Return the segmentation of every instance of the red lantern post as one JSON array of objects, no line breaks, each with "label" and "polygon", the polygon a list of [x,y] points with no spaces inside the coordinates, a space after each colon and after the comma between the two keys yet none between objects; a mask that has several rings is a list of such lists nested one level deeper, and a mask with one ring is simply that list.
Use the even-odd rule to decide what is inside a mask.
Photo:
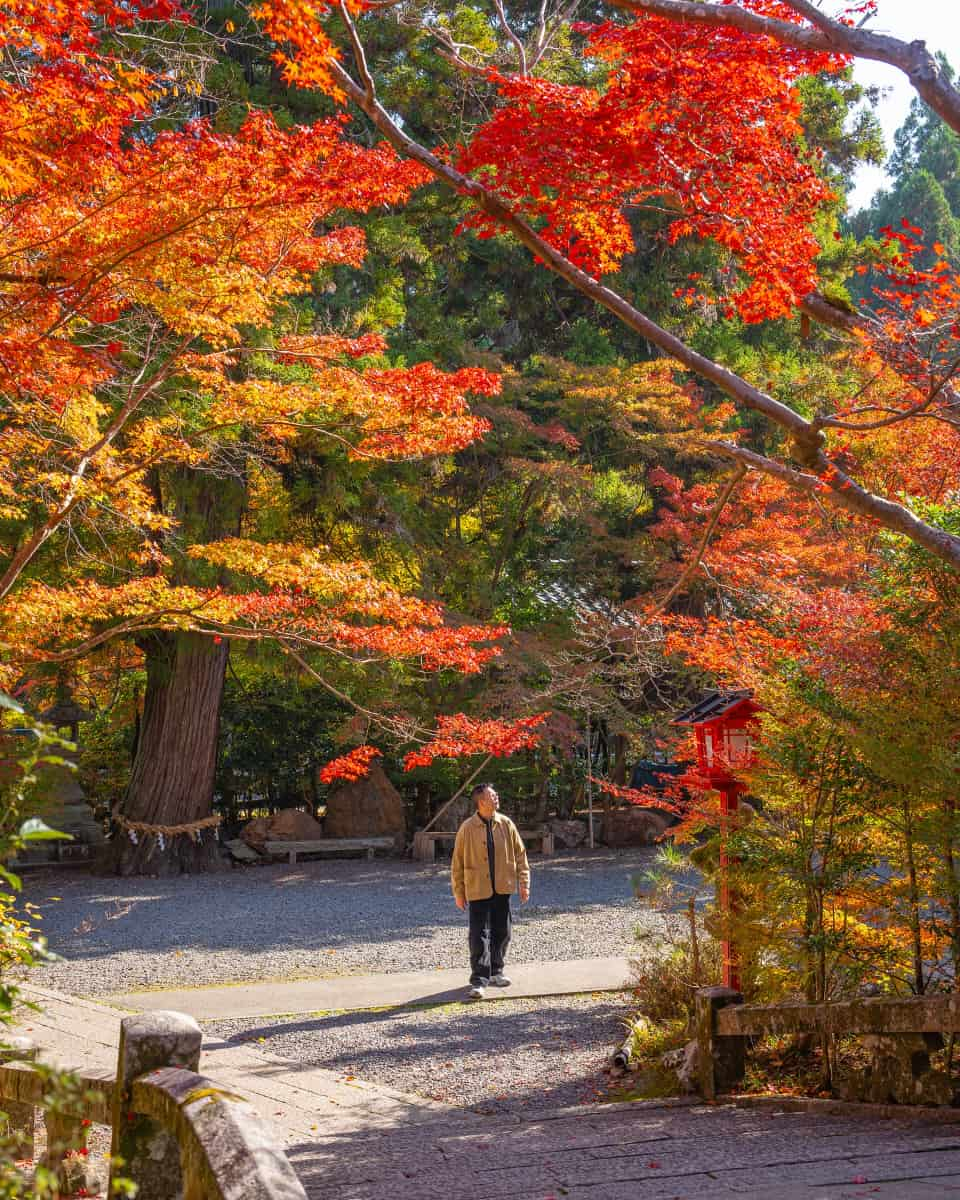
[{"label": "red lantern post", "polygon": [[730,933],[730,926],[738,908],[738,898],[729,881],[728,832],[739,806],[739,796],[746,788],[735,773],[751,766],[755,758],[751,733],[751,727],[759,710],[749,690],[725,693],[715,692],[673,720],[674,725],[693,728],[696,734],[699,781],[703,787],[720,792],[720,839],[719,902],[723,926],[722,952],[723,956],[723,985],[740,991],[740,957]]}]

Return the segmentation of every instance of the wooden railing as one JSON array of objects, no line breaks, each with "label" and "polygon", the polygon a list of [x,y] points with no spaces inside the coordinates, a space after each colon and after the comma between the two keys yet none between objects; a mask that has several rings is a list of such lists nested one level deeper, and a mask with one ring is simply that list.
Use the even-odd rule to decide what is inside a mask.
[{"label": "wooden railing", "polygon": [[850,1098],[885,1103],[951,1103],[953,1088],[945,1074],[930,1067],[930,1051],[937,1048],[944,1034],[960,1033],[960,993],[910,997],[883,997],[819,1003],[786,1003],[774,1005],[745,1005],[741,994],[723,987],[701,989],[696,998],[699,1084],[703,1097],[710,1100],[720,1093],[734,1090],[744,1077],[749,1040],[772,1034],[814,1034],[832,1038],[847,1035],[859,1035],[874,1060],[850,1082]]},{"label": "wooden railing", "polygon": [[[283,1151],[251,1106],[242,1097],[226,1091],[214,1081],[197,1073],[202,1033],[193,1019],[174,1012],[156,1012],[123,1019],[116,1073],[78,1069],[71,1073],[84,1093],[82,1102],[44,1113],[48,1143],[43,1165],[59,1173],[61,1195],[92,1193],[84,1177],[86,1137],[90,1123],[112,1126],[112,1159],[119,1162],[118,1174],[136,1183],[138,1200],[166,1200],[174,1195],[186,1200],[306,1200],[306,1195]],[[9,1041],[3,1057],[17,1059],[0,1065],[0,1107],[7,1115],[8,1131],[15,1136],[20,1158],[34,1158],[34,1111],[43,1104],[48,1085],[45,1073],[36,1069],[36,1050],[26,1038]]]}]

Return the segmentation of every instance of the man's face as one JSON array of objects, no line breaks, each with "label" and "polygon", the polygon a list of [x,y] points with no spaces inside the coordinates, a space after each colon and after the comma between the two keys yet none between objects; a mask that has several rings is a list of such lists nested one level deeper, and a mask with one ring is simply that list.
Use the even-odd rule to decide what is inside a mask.
[{"label": "man's face", "polygon": [[488,821],[499,808],[499,798],[496,792],[491,788],[487,788],[477,795],[477,810],[480,816]]}]

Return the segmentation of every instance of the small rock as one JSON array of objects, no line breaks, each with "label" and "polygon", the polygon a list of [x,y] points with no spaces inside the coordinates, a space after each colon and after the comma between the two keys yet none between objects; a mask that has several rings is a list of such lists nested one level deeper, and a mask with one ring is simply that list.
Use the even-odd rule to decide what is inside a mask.
[{"label": "small rock", "polygon": [[266,840],[315,840],[324,837],[323,827],[308,813],[298,809],[289,808],[280,810],[268,817],[256,818],[248,822],[241,831],[241,838],[247,845],[256,850],[262,850]]},{"label": "small rock", "polygon": [[98,1196],[107,1183],[105,1175],[96,1162],[90,1160],[87,1154],[71,1152],[63,1158],[59,1173],[60,1190],[65,1195],[85,1194],[91,1196]]}]

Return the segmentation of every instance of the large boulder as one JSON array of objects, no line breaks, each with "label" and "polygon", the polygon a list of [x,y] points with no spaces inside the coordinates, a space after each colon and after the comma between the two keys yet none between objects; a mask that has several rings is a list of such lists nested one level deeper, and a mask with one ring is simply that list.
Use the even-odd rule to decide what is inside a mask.
[{"label": "large boulder", "polygon": [[562,820],[557,819],[549,821],[549,828],[553,835],[555,846],[562,849],[575,849],[586,841],[588,834],[588,828],[586,822],[579,820]]},{"label": "large boulder", "polygon": [[406,837],[406,823],[402,797],[378,764],[374,764],[366,778],[346,783],[335,791],[326,802],[325,833],[328,838],[341,838],[383,836],[394,836],[398,851],[404,848]]},{"label": "large boulder", "polygon": [[656,842],[673,823],[671,815],[661,810],[633,806],[625,809],[611,809],[604,815],[602,840],[606,846],[615,847],[646,845]]},{"label": "large boulder", "polygon": [[241,838],[247,845],[261,851],[267,841],[308,841],[321,839],[325,836],[324,829],[312,815],[299,809],[290,808],[281,810],[268,817],[256,818],[247,823],[241,832]]}]

